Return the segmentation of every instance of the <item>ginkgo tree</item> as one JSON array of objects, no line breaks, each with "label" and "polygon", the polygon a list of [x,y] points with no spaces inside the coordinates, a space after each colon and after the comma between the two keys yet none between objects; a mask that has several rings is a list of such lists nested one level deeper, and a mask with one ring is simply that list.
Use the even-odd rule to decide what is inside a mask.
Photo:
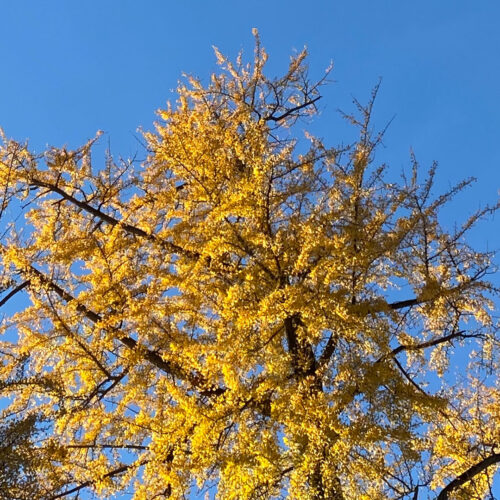
[{"label": "ginkgo tree", "polygon": [[256,35],[255,57],[248,65],[240,57],[233,63],[216,51],[221,69],[206,86],[194,77],[179,86],[177,102],[160,111],[155,131],[145,133],[146,161],[115,161],[109,154],[103,167],[90,156],[98,136],[78,149],[52,148],[40,154],[4,136],[0,151],[2,307],[17,310],[2,317],[0,387],[3,404],[0,456],[2,498],[75,498],[88,493],[104,499],[120,492],[136,499],[183,498],[200,490],[223,499],[285,498],[306,499],[490,499],[493,474],[500,461],[500,407],[498,326],[494,317],[493,255],[472,249],[465,240],[470,229],[498,206],[486,207],[450,231],[439,220],[440,209],[471,182],[467,180],[441,194],[433,192],[434,167],[422,173],[414,157],[400,182],[388,182],[386,168],[374,156],[383,134],[374,132],[370,122],[374,97],[347,118],[358,133],[356,141],[336,147],[301,131],[307,118],[316,114],[322,83],[308,78],[305,51],[295,55],[283,77],[271,79],[263,73],[267,56]]}]

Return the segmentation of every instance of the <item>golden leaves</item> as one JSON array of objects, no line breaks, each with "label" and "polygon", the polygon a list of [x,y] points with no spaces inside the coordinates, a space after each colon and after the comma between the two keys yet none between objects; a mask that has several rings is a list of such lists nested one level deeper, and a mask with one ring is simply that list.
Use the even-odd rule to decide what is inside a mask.
[{"label": "golden leaves", "polygon": [[[180,85],[178,103],[159,111],[156,132],[145,133],[149,157],[139,166],[133,161],[116,162],[108,156],[104,170],[93,170],[91,152],[95,139],[75,151],[53,148],[37,158],[22,144],[5,140],[0,153],[0,183],[5,186],[3,208],[24,197],[30,205],[24,229],[4,238],[1,249],[2,283],[17,285],[25,279],[30,300],[3,325],[1,388],[12,401],[5,413],[39,411],[51,426],[40,446],[39,484],[54,494],[62,487],[93,488],[102,498],[124,489],[133,479],[135,499],[186,494],[195,480],[200,486],[216,480],[220,498],[270,498],[285,493],[292,498],[391,498],[411,495],[416,476],[434,473],[432,487],[440,485],[498,444],[498,396],[488,378],[498,367],[498,344],[489,295],[495,289],[485,280],[490,258],[463,243],[466,228],[452,234],[438,224],[438,209],[466,184],[432,201],[430,194],[433,173],[420,187],[415,177],[398,185],[384,181],[384,167],[375,166],[373,152],[381,137],[371,135],[369,120],[373,102],[361,108],[362,120],[351,119],[361,138],[349,148],[329,148],[319,139],[296,137],[295,121],[314,113],[321,83],[308,81],[305,50],[294,56],[284,77],[269,80],[263,73],[267,57],[255,31],[256,47],[253,63],[232,62],[216,50],[221,70],[206,87],[195,77]],[[451,376],[448,368],[463,345],[473,358],[461,377]],[[475,398],[479,411],[457,403]],[[48,472],[57,466],[63,483]],[[477,476],[480,491],[486,487],[484,476]],[[442,377],[439,391],[432,370]]]}]

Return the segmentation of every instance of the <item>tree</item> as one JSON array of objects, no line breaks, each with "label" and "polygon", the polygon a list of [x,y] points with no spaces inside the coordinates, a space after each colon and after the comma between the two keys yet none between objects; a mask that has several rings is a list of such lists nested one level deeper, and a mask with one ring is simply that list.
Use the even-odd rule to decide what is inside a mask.
[{"label": "tree", "polygon": [[[1,305],[26,292],[30,302],[2,322],[2,394],[10,399],[4,413],[24,419],[40,414],[43,426],[32,420],[38,438],[29,441],[27,463],[46,499],[75,498],[87,489],[104,498],[118,491],[133,491],[134,499],[180,498],[196,485],[216,490],[220,498],[379,499],[486,498],[500,455],[500,392],[494,376],[498,369],[498,328],[492,315],[494,287],[488,280],[493,255],[473,250],[464,240],[469,229],[498,206],[477,211],[461,226],[449,231],[439,223],[439,210],[472,181],[464,181],[438,197],[433,194],[434,166],[423,176],[413,156],[410,173],[397,183],[387,181],[386,166],[377,164],[375,153],[383,134],[373,132],[370,121],[375,93],[366,107],[356,101],[357,115],[345,116],[360,133],[354,144],[328,148],[318,137],[298,138],[296,121],[314,115],[323,82],[308,79],[305,51],[293,57],[284,77],[269,80],[263,71],[267,56],[257,37],[253,64],[233,63],[215,51],[223,70],[206,86],[193,77],[179,87],[177,105],[160,111],[156,131],[144,133],[148,158],[141,163],[106,158],[105,168],[97,168],[90,157],[97,137],[78,149],[52,148],[37,156],[26,145],[4,137],[1,155],[2,216],[6,224],[0,252],[4,291]],[[24,209],[23,227],[12,217]]]},{"label": "tree", "polygon": [[0,494],[2,498],[22,500],[36,498],[39,492],[36,476],[36,466],[37,460],[35,448],[32,438],[37,435],[36,418],[33,414],[23,420],[11,420],[4,423],[0,426],[0,465],[2,472],[0,476]]}]

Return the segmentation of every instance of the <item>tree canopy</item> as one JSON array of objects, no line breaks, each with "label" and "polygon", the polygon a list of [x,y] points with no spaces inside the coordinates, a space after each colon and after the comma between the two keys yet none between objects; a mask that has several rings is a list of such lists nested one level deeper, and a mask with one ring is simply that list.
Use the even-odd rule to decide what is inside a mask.
[{"label": "tree canopy", "polygon": [[17,303],[17,311],[2,318],[0,388],[4,403],[0,449],[0,491],[4,498],[75,498],[87,490],[102,498],[126,491],[135,499],[181,498],[200,487],[225,499],[289,498],[304,499],[486,499],[500,456],[500,407],[498,326],[494,317],[493,254],[474,250],[466,241],[468,230],[498,207],[485,207],[451,230],[440,224],[439,211],[472,181],[466,180],[439,195],[433,188],[435,166],[423,173],[414,156],[399,182],[388,181],[387,167],[375,159],[382,136],[370,123],[376,90],[366,106],[356,101],[356,112],[346,117],[358,133],[355,142],[332,147],[313,135],[302,136],[303,119],[315,116],[323,82],[309,79],[305,51],[293,56],[285,75],[270,80],[264,72],[267,56],[256,35],[255,56],[249,65],[240,56],[234,63],[215,51],[222,70],[205,85],[194,77],[179,85],[177,102],[160,111],[155,131],[144,133],[147,157],[144,161],[107,159],[102,167],[90,156],[97,137],[75,150],[53,147],[38,155],[26,144],[4,137],[0,152],[1,218],[4,226],[0,245],[1,305]]}]

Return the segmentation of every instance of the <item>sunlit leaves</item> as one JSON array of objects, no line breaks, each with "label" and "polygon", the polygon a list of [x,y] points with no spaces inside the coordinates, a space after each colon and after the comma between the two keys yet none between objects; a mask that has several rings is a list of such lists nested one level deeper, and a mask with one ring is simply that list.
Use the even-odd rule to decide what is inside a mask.
[{"label": "sunlit leaves", "polygon": [[[201,489],[215,485],[220,498],[415,498],[416,492],[441,488],[498,449],[499,398],[493,375],[498,369],[497,328],[492,314],[491,255],[473,250],[465,241],[467,230],[495,207],[478,212],[453,233],[439,224],[439,209],[469,184],[465,181],[442,195],[433,194],[434,169],[424,178],[413,157],[411,177],[398,184],[386,181],[386,167],[377,165],[376,150],[382,136],[371,133],[372,100],[347,119],[360,131],[356,144],[333,148],[293,127],[299,118],[315,115],[321,83],[308,79],[305,50],[294,56],[284,77],[269,80],[263,73],[267,57],[257,37],[253,63],[232,62],[216,51],[221,70],[206,87],[194,77],[178,87],[179,101],[160,111],[156,130],[145,134],[148,155],[144,162],[116,162],[108,155],[102,168],[90,155],[97,137],[75,151],[53,148],[36,157],[25,144],[3,138],[0,165],[2,219],[9,223],[8,209],[24,210],[24,224],[10,224],[1,242],[2,304],[27,290],[30,299],[2,323],[2,394],[10,399],[4,414],[41,415],[49,427],[36,443],[27,437],[21,449],[46,498],[71,497],[90,487],[100,498],[131,489],[135,499],[180,497],[197,483]],[[492,463],[455,488],[452,494],[485,497]]]}]

